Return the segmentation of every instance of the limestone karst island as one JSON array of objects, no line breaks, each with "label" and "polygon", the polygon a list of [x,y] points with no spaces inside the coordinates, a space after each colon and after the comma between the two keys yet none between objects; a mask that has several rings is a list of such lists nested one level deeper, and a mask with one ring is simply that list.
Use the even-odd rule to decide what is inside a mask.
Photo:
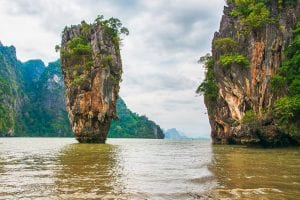
[{"label": "limestone karst island", "polygon": [[232,144],[257,144],[265,146],[278,146],[299,145],[300,141],[300,62],[299,58],[300,52],[300,25],[299,21],[300,13],[299,1],[233,1],[227,1],[228,6],[224,8],[224,13],[222,17],[219,31],[215,33],[212,43],[212,54],[201,58],[207,71],[205,79],[197,91],[204,94],[210,123],[212,129],[211,134],[213,143]]},{"label": "limestone karst island", "polygon": [[62,68],[66,90],[66,104],[73,131],[79,142],[105,142],[112,118],[117,118],[116,109],[116,105],[119,89],[119,83],[121,79],[122,71],[122,66],[119,47],[119,32],[124,32],[128,33],[127,29],[119,27],[121,25],[119,20],[112,18],[108,20],[102,20],[100,16],[94,24],[90,25],[83,21],[80,25],[76,26],[66,27],[63,32],[61,48],[61,58]]},{"label": "limestone karst island", "polygon": [[221,200],[226,199],[300,199],[300,0],[222,0],[200,1],[196,0],[178,1],[114,1],[20,0],[16,1],[2,0],[0,6],[0,199],[189,199]]}]

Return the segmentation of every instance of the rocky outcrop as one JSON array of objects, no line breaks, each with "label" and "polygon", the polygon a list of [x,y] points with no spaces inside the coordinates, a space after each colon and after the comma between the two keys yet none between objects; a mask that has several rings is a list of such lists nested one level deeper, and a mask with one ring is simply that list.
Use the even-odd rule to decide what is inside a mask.
[{"label": "rocky outcrop", "polygon": [[[215,33],[212,48],[212,58],[214,62],[213,71],[216,84],[218,88],[218,95],[215,101],[211,101],[209,98],[205,97],[205,103],[208,109],[210,123],[212,130],[211,134],[213,143],[234,144],[255,144],[271,146],[289,145],[296,142],[278,126],[271,111],[275,101],[285,93],[276,93],[271,90],[270,78],[278,72],[279,67],[285,56],[284,51],[291,42],[294,30],[300,15],[300,3],[295,1],[292,5],[279,5],[279,1],[270,1],[266,6],[270,14],[269,18],[273,19],[264,26],[245,31],[244,29],[246,21],[242,22],[241,17],[234,15],[232,11],[236,8],[234,1],[229,1],[228,6],[225,7],[219,31]],[[221,38],[229,38],[237,43],[234,55],[244,55],[249,62],[248,66],[243,66],[236,61],[227,66],[222,65],[221,56],[225,54],[220,44],[216,45]],[[244,117],[250,110],[254,116],[260,116],[255,123],[246,125],[242,123]]]},{"label": "rocky outcrop", "polygon": [[73,131],[78,141],[86,143],[104,143],[106,139],[110,124],[112,119],[117,117],[116,112],[116,105],[119,89],[119,84],[122,72],[122,66],[120,54],[118,38],[114,37],[108,33],[105,26],[99,23],[89,25],[84,22],[82,24],[65,28],[63,32],[61,47],[61,61],[66,89],[66,104]]}]

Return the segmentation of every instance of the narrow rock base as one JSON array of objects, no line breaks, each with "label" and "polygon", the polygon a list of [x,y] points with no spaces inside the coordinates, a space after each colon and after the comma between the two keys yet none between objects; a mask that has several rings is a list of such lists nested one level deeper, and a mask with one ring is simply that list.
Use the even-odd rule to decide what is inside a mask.
[{"label": "narrow rock base", "polygon": [[79,143],[93,143],[93,144],[97,143],[101,144],[105,144],[106,140],[105,138],[91,137],[76,137],[76,139],[77,139]]},{"label": "narrow rock base", "polygon": [[101,143],[101,144],[105,143],[110,126],[111,120],[108,119],[103,122],[99,122],[98,120],[91,120],[84,124],[81,120],[75,121],[78,123],[74,123],[76,128],[73,129],[76,139],[81,143]]}]

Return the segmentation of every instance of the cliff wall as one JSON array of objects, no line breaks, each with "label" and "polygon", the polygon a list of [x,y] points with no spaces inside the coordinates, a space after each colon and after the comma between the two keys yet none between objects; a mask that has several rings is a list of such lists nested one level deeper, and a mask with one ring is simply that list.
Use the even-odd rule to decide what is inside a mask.
[{"label": "cliff wall", "polygon": [[[294,38],[294,33],[300,14],[300,1],[238,1],[232,0],[227,2],[221,22],[219,31],[215,33],[212,45],[212,57],[204,58],[208,72],[204,83],[200,86],[199,91],[204,92],[205,98],[205,103],[208,109],[209,119],[212,130],[211,135],[214,143],[231,144],[241,144],[273,146],[277,146],[294,144],[300,142],[299,137],[289,134],[288,130],[280,125],[276,117],[274,110],[274,106],[279,99],[288,94],[288,86],[276,91],[276,75],[281,73],[280,67],[286,58],[286,50],[292,42]],[[210,85],[212,89],[208,89],[207,85]],[[215,94],[211,91],[216,90]],[[294,119],[296,122],[300,119]]]}]

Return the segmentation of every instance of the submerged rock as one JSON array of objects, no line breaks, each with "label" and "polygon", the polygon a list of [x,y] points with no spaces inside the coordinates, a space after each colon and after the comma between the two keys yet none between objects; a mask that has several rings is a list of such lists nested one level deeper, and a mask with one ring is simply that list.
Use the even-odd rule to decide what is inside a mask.
[{"label": "submerged rock", "polygon": [[66,27],[62,34],[61,53],[61,60],[62,68],[66,90],[66,104],[67,110],[74,134],[79,142],[86,143],[105,143],[112,118],[117,118],[116,111],[116,105],[119,89],[119,83],[121,79],[122,71],[122,66],[119,45],[119,33],[113,31],[119,31],[112,28],[107,20],[105,21],[98,20],[93,24],[88,24],[84,22],[77,26]]}]

